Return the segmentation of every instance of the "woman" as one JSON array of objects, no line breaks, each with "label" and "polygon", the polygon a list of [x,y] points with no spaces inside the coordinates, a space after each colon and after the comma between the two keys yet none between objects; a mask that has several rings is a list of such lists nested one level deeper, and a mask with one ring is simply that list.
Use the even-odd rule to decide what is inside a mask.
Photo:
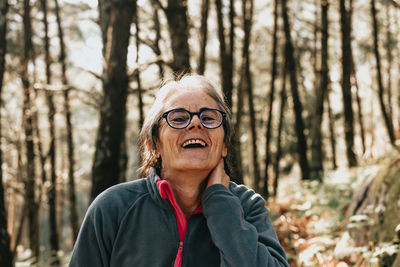
[{"label": "woman", "polygon": [[224,160],[232,133],[231,115],[220,94],[212,83],[201,75],[187,75],[176,81],[171,81],[162,86],[141,130],[142,159],[141,172],[149,177],[117,185],[100,194],[89,207],[71,258],[70,267],[111,266],[121,267],[130,266],[150,267],[159,266],[241,266],[288,266],[283,249],[280,245],[268,215],[264,201],[260,196],[244,186],[231,182],[224,169]]}]

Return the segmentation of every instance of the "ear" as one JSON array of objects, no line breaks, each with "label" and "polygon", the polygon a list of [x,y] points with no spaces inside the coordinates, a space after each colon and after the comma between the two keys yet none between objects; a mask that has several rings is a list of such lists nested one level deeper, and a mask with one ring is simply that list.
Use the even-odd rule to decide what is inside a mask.
[{"label": "ear", "polygon": [[155,144],[155,147],[152,146],[154,145],[152,145],[150,140],[148,140],[146,145],[147,145],[148,150],[153,152],[158,159],[161,156],[159,152],[157,146],[158,148],[158,144],[156,140],[154,140]]},{"label": "ear", "polygon": [[222,151],[222,157],[226,157],[228,152],[228,150],[225,143],[224,143]]}]

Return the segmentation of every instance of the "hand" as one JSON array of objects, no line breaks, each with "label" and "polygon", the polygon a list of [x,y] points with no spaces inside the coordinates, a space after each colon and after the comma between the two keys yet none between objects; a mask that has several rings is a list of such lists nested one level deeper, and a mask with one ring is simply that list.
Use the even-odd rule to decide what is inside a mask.
[{"label": "hand", "polygon": [[208,182],[206,188],[214,184],[222,184],[228,188],[229,188],[229,183],[230,179],[228,175],[225,173],[224,166],[224,160],[225,159],[221,158],[218,164],[211,172],[209,176]]}]

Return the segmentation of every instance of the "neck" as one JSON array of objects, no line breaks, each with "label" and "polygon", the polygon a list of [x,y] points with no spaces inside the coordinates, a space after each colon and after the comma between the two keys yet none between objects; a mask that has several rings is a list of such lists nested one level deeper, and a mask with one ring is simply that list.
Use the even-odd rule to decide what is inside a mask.
[{"label": "neck", "polygon": [[167,181],[170,185],[174,194],[176,200],[182,211],[187,218],[191,214],[200,206],[201,200],[201,195],[204,190],[206,183],[206,179],[208,175],[208,172],[200,171],[202,172],[188,172],[186,171],[182,172],[178,171],[166,170],[162,169],[161,173],[161,177]]}]

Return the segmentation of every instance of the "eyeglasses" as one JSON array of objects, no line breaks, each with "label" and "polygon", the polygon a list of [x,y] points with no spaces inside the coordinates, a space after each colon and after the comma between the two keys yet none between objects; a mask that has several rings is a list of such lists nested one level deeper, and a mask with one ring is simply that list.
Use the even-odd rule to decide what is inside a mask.
[{"label": "eyeglasses", "polygon": [[194,115],[198,116],[202,125],[206,128],[210,129],[214,129],[220,127],[226,117],[226,113],[222,111],[216,109],[212,109],[204,108],[199,111],[201,112],[190,112],[184,109],[180,108],[181,109],[174,109],[163,113],[162,118],[165,118],[169,126],[175,129],[184,129],[190,124],[192,119]]}]

